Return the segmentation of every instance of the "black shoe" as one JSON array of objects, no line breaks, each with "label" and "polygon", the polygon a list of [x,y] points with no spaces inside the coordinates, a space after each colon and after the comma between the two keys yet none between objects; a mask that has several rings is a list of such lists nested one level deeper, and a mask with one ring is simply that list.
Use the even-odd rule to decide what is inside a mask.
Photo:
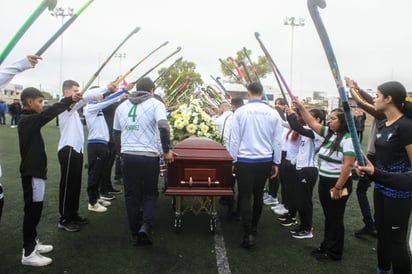
[{"label": "black shoe", "polygon": [[151,228],[149,224],[144,223],[141,227],[138,233],[139,241],[140,244],[145,245],[152,245],[153,241],[152,233],[151,232]]},{"label": "black shoe", "polygon": [[114,200],[116,197],[115,195],[107,193],[101,193],[100,195],[100,199],[102,199],[108,201]]},{"label": "black shoe", "polygon": [[114,188],[112,186],[108,191],[107,193],[109,194],[113,194],[116,195],[122,193],[122,191]]},{"label": "black shoe", "polygon": [[73,218],[73,222],[78,225],[84,225],[89,224],[89,220],[86,218],[80,217],[82,216],[77,215],[77,216]]},{"label": "black shoe", "polygon": [[311,251],[311,255],[316,257],[317,255],[325,253],[325,250],[320,247],[317,248]]},{"label": "black shoe", "polygon": [[131,235],[131,241],[133,246],[137,246],[139,241],[139,239],[138,235]]},{"label": "black shoe", "polygon": [[316,260],[321,261],[319,262],[332,261],[337,261],[341,260],[341,257],[336,257],[332,256],[326,252],[324,253],[322,253],[315,255]]},{"label": "black shoe", "polygon": [[377,232],[375,228],[373,227],[364,226],[362,229],[358,230],[354,233],[356,237],[361,237],[365,235],[368,235],[373,237],[377,237]]},{"label": "black shoe", "polygon": [[291,231],[289,231],[291,235],[297,234],[299,232],[303,230],[304,229],[300,226],[299,226],[295,228],[290,230]]},{"label": "black shoe", "polygon": [[279,221],[285,221],[289,218],[290,218],[288,213],[281,215],[277,218]]},{"label": "black shoe", "polygon": [[254,240],[254,236],[251,234],[247,235],[246,234],[243,238],[243,240],[241,244],[241,248],[242,247],[246,249],[253,247],[255,245]]},{"label": "black shoe", "polygon": [[58,228],[62,229],[68,232],[75,232],[80,231],[80,225],[77,224],[72,221],[70,222],[58,222]]},{"label": "black shoe", "polygon": [[281,225],[286,227],[294,225],[297,225],[298,224],[298,220],[297,222],[296,218],[289,218],[281,222]]}]

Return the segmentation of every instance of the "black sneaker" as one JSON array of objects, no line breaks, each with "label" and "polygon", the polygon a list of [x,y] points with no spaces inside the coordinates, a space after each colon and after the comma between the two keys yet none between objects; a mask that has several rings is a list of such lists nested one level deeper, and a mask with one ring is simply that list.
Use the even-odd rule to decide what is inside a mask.
[{"label": "black sneaker", "polygon": [[133,246],[137,246],[139,241],[139,239],[138,235],[131,235],[131,241]]},{"label": "black sneaker", "polygon": [[326,252],[324,253],[322,253],[315,255],[316,260],[317,260],[321,262],[332,261],[337,261],[341,260],[341,257],[336,257],[331,255]]},{"label": "black sneaker", "polygon": [[290,218],[288,213],[281,215],[277,218],[279,221],[285,221],[289,219]]},{"label": "black sneaker", "polygon": [[84,225],[89,224],[89,220],[86,218],[80,217],[82,216],[77,215],[77,216],[73,218],[73,222],[78,225]]},{"label": "black sneaker", "polygon": [[108,194],[112,194],[116,195],[122,193],[122,191],[114,188],[113,187],[108,190]]},{"label": "black sneaker", "polygon": [[281,222],[281,225],[286,227],[294,225],[297,225],[298,224],[298,220],[297,222],[296,218],[288,218],[288,219]]},{"label": "black sneaker", "polygon": [[116,197],[115,195],[107,193],[101,193],[100,195],[100,199],[102,199],[108,201],[114,200]]},{"label": "black sneaker", "polygon": [[140,244],[145,245],[152,245],[153,241],[153,237],[151,232],[151,228],[149,224],[144,223],[141,227],[138,233],[139,241]]},{"label": "black sneaker", "polygon": [[80,225],[76,224],[76,223],[72,221],[70,222],[58,222],[58,228],[62,229],[68,232],[75,232],[80,231]]},{"label": "black sneaker", "polygon": [[373,227],[364,226],[362,229],[358,230],[354,233],[356,237],[361,237],[365,235],[368,235],[373,237],[377,237],[377,230]]},{"label": "black sneaker", "polygon": [[254,236],[251,234],[247,235],[246,234],[243,238],[243,240],[241,244],[241,248],[242,247],[246,249],[253,247],[255,245],[254,240]]},{"label": "black sneaker", "polygon": [[316,257],[317,255],[325,253],[325,250],[323,248],[319,247],[311,251],[311,255]]},{"label": "black sneaker", "polygon": [[299,227],[294,228],[289,231],[291,235],[293,235],[303,230],[301,226],[297,226]]},{"label": "black sneaker", "polygon": [[310,231],[302,230],[290,236],[294,237],[292,238],[301,239],[309,239],[313,238],[313,234],[312,231]]}]

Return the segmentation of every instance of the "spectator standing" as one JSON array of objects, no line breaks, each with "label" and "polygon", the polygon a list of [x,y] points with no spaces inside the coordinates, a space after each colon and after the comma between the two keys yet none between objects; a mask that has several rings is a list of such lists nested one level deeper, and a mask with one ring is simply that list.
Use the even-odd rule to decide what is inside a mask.
[{"label": "spectator standing", "polygon": [[6,117],[7,109],[7,105],[1,98],[0,101],[0,126],[6,125]]},{"label": "spectator standing", "polygon": [[363,134],[365,127],[366,115],[364,111],[361,111],[361,114],[356,115],[355,118],[355,124],[358,135],[359,141],[361,144],[363,140]]},{"label": "spectator standing", "polygon": [[13,103],[10,105],[9,110],[11,117],[11,128],[15,128],[17,127],[20,115],[20,113],[22,109],[19,99],[13,99]]}]

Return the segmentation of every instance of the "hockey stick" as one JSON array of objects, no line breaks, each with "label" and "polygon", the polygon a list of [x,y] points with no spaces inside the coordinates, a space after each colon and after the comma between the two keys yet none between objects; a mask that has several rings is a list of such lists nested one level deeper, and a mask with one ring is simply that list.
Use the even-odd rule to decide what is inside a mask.
[{"label": "hockey stick", "polygon": [[102,70],[116,53],[125,42],[132,36],[140,30],[140,27],[136,27],[125,39],[121,42],[100,67],[94,74],[91,78],[84,86],[81,92],[83,94],[90,86],[93,82],[98,76]]},{"label": "hockey stick", "polygon": [[237,72],[240,79],[242,83],[246,86],[245,78],[242,71],[241,70],[235,59],[231,57],[227,57],[227,61],[232,63],[234,67]]},{"label": "hockey stick", "polygon": [[237,64],[240,65],[242,68],[243,66],[243,69],[246,75],[247,81],[247,83],[251,83],[252,81],[251,76],[247,67],[245,63],[245,62],[242,61]]},{"label": "hockey stick", "polygon": [[243,47],[243,51],[248,61],[250,66],[252,67],[254,74],[257,79],[257,81],[261,82],[260,81],[260,78],[258,74],[257,73],[256,69],[247,51],[247,48],[245,47]]},{"label": "hockey stick", "polygon": [[176,50],[166,57],[161,61],[157,64],[144,74],[138,78],[135,82],[136,82],[148,75],[151,71],[152,72],[155,68],[159,66],[171,57],[176,54],[181,50],[181,47],[178,47]]},{"label": "hockey stick", "polygon": [[236,80],[244,85],[243,81],[240,79],[238,75],[235,75],[237,74],[233,72],[229,65],[225,63],[222,59],[218,58],[220,59],[218,59],[221,63],[233,76]]},{"label": "hockey stick", "polygon": [[280,80],[287,91],[289,96],[293,100],[295,97],[292,93],[287,84],[281,73],[277,67],[271,56],[264,45],[260,38],[260,34],[257,32],[255,32],[255,36],[259,43],[265,55],[268,60],[273,72],[274,72],[276,79],[280,88],[285,101],[287,105],[287,102],[286,97],[280,84],[279,79],[280,77]]},{"label": "hockey stick", "polygon": [[326,7],[326,2],[323,0],[308,0],[307,4],[309,12],[314,23],[319,36],[326,55],[329,63],[330,68],[332,73],[341,99],[345,117],[351,137],[355,152],[356,157],[358,161],[359,165],[364,166],[365,164],[356,129],[352,114],[350,108],[347,95],[341,78],[336,58],[326,30],[319,13],[318,7],[322,8],[322,9]]},{"label": "hockey stick", "polygon": [[232,100],[230,99],[232,98],[230,94],[223,85],[219,79],[220,79],[220,77],[216,77],[216,78],[211,75],[210,76],[217,84],[220,88],[225,94],[228,100]]},{"label": "hockey stick", "polygon": [[[262,86],[263,87],[263,85],[258,74],[257,73],[256,69],[247,51],[246,47],[243,47],[243,50],[245,55],[248,60],[249,63],[252,68],[254,73],[257,80]],[[266,102],[269,106],[269,101],[267,96],[265,90],[263,89],[263,95]]]},{"label": "hockey stick", "polygon": [[166,69],[162,74],[158,76],[159,77],[155,79],[154,82],[155,83],[162,78],[164,78],[168,75],[175,64],[176,64],[184,58],[182,57],[179,58]]},{"label": "hockey stick", "polygon": [[59,36],[63,34],[63,33],[77,18],[94,0],[89,0],[67,21],[62,25],[60,29],[43,45],[35,54],[40,56],[54,43],[52,42],[56,41]]},{"label": "hockey stick", "polygon": [[0,55],[0,64],[2,63],[25,33],[34,22],[42,13],[47,7],[49,10],[53,10],[57,4],[57,0],[43,0],[42,2],[27,19],[24,23],[9,42]]},{"label": "hockey stick", "polygon": [[168,43],[168,41],[166,41],[159,46],[153,50],[139,61],[139,62],[132,67],[125,73],[114,82],[115,85],[118,85],[124,79],[139,65],[149,57],[152,55],[161,48],[167,45]]}]

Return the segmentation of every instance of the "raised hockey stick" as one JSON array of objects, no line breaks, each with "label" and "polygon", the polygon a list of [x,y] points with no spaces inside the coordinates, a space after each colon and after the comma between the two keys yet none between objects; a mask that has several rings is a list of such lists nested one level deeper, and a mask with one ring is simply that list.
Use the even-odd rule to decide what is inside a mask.
[{"label": "raised hockey stick", "polygon": [[53,42],[57,40],[59,36],[63,34],[64,32],[80,15],[94,0],[89,0],[67,21],[63,24],[60,28],[36,53],[36,55],[42,55],[53,43]]},{"label": "raised hockey stick", "polygon": [[351,137],[355,152],[359,165],[363,166],[365,164],[354,121],[353,118],[345,89],[340,74],[336,58],[326,30],[318,10],[318,7],[323,8],[322,9],[326,7],[326,2],[323,0],[308,0],[307,5],[312,19],[314,23],[322,44],[329,63],[330,68],[336,84],[341,99],[345,117]]},{"label": "raised hockey stick", "polygon": [[9,42],[1,53],[0,56],[0,64],[2,63],[25,33],[39,16],[43,13],[43,12],[47,7],[50,11],[54,9],[57,3],[57,0],[43,0],[42,2],[33,12],[27,19],[13,37]]},{"label": "raised hockey stick", "polygon": [[81,92],[82,93],[83,93],[90,87],[93,82],[98,76],[102,70],[116,53],[125,42],[132,36],[140,30],[140,27],[137,27],[125,38],[124,39],[116,48],[99,68],[93,75],[89,81],[85,84]]}]

